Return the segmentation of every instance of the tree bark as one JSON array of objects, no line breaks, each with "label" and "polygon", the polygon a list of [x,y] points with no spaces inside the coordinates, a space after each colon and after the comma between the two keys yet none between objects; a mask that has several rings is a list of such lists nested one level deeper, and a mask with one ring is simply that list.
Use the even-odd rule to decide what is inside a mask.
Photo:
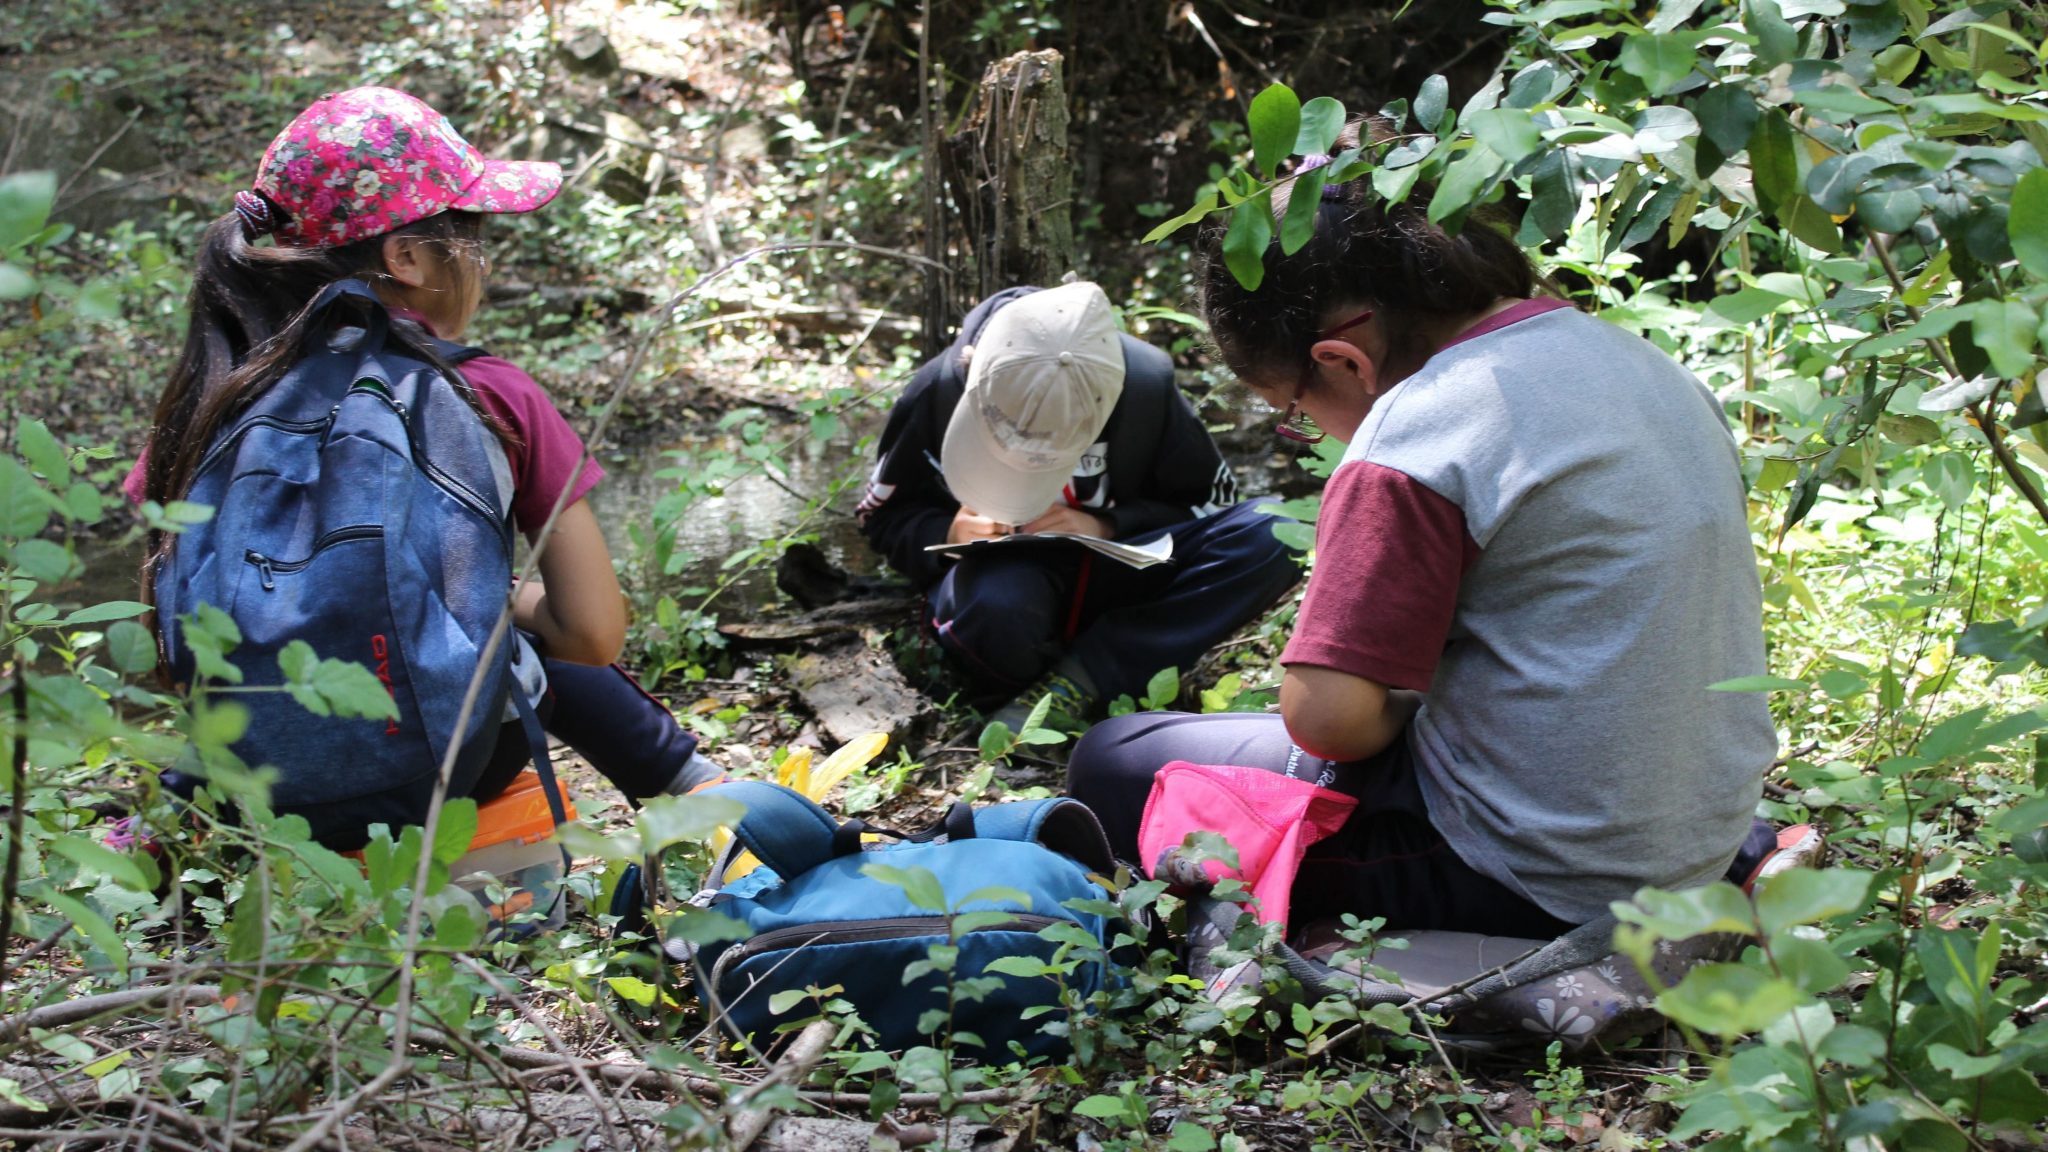
[{"label": "tree bark", "polygon": [[[972,275],[956,278],[959,289],[972,291],[976,300],[1017,284],[1055,285],[1076,264],[1072,216],[1073,164],[1068,141],[1069,117],[1063,58],[1056,50],[1017,53],[991,65],[983,76],[977,97],[961,131],[946,139],[944,170],[972,264]],[[959,311],[973,301],[955,301]]]}]

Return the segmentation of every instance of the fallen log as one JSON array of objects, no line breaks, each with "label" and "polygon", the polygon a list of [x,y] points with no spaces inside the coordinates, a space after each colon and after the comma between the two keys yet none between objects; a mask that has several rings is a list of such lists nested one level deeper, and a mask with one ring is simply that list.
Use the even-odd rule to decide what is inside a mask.
[{"label": "fallen log", "polygon": [[888,652],[873,649],[856,636],[795,658],[790,668],[790,678],[797,695],[835,744],[841,745],[871,731],[887,733],[898,745],[906,744],[937,710],[931,699],[908,684]]},{"label": "fallen log", "polygon": [[796,616],[779,619],[734,622],[720,625],[718,632],[744,645],[773,645],[837,636],[856,635],[869,628],[888,628],[913,622],[916,599],[901,596],[864,599],[831,604]]}]

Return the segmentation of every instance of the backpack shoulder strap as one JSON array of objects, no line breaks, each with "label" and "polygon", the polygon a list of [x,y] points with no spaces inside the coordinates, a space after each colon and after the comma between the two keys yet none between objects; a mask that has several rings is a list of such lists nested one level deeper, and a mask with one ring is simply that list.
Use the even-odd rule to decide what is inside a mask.
[{"label": "backpack shoulder strap", "polygon": [[717,785],[701,793],[734,799],[746,806],[746,814],[733,829],[734,838],[777,875],[787,880],[833,858],[837,824],[823,809],[802,794],[781,785],[763,781],[741,780]]},{"label": "backpack shoulder strap", "polygon": [[1077,860],[1089,869],[1106,874],[1114,869],[1114,857],[1096,814],[1080,802],[1067,797],[990,805],[974,812],[975,834],[981,838],[1016,840],[1038,843]]},{"label": "backpack shoulder strap", "polygon": [[451,366],[458,366],[488,354],[485,349],[456,343],[428,335],[425,339],[433,351],[442,361]]}]

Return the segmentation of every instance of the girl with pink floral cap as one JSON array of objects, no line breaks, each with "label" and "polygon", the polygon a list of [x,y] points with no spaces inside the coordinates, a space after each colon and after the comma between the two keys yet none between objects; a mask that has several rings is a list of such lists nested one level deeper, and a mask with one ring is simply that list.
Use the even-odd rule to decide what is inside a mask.
[{"label": "girl with pink floral cap", "polygon": [[[234,210],[209,225],[197,256],[184,351],[158,404],[149,445],[125,485],[132,501],[182,499],[209,445],[240,411],[282,377],[316,336],[308,307],[324,287],[346,279],[366,282],[389,309],[396,338],[439,360],[434,341],[459,338],[481,303],[487,264],[482,237],[483,214],[529,212],[551,201],[562,183],[558,165],[488,160],[429,105],[392,88],[362,87],[324,97],[298,116],[268,147],[251,188],[236,193]],[[586,496],[604,473],[533,378],[504,359],[477,354],[458,368],[474,406],[498,435],[512,482],[513,523],[532,540],[566,488],[570,492],[539,564],[540,579],[520,586],[514,601],[520,648],[515,668],[550,732],[576,748],[632,798],[686,791],[722,778],[718,768],[696,753],[696,740],[617,666],[627,615],[604,537]],[[526,741],[509,733],[469,794],[486,799],[504,788],[525,763]],[[152,574],[168,542],[160,534],[151,540]]]}]

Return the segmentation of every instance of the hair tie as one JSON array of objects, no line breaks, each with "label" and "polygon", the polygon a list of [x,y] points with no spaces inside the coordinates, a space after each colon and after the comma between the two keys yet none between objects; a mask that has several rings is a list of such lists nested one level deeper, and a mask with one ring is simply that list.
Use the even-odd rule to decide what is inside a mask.
[{"label": "hair tie", "polygon": [[[1309,172],[1325,167],[1333,162],[1334,156],[1324,153],[1304,157],[1292,173],[1292,177],[1298,179]],[[1325,201],[1341,201],[1343,194],[1343,184],[1326,181],[1321,189],[1321,199]]]},{"label": "hair tie", "polygon": [[260,236],[274,233],[279,224],[270,201],[259,193],[248,190],[240,190],[234,195],[234,211],[240,219],[245,240],[253,244]]}]

